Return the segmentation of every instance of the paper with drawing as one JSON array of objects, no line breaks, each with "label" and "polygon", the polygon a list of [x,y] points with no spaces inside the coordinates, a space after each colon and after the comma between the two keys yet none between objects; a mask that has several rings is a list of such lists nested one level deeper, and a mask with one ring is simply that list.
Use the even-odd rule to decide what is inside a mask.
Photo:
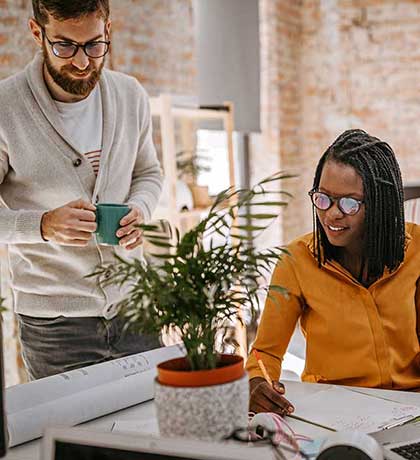
[{"label": "paper with drawing", "polygon": [[403,404],[368,395],[331,385],[325,385],[325,389],[321,389],[317,386],[311,394],[298,396],[288,392],[287,396],[296,409],[295,414],[306,419],[328,426],[337,430],[355,430],[370,433],[383,429],[386,425],[405,419],[420,416],[420,407]]}]

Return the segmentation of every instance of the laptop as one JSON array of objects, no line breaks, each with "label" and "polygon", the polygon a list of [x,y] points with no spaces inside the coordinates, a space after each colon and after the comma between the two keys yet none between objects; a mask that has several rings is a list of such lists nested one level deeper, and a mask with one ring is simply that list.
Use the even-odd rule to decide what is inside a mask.
[{"label": "laptop", "polygon": [[370,434],[378,443],[382,446],[385,460],[400,460],[409,459],[413,460],[420,459],[420,426],[415,424],[409,424],[389,429]]},{"label": "laptop", "polygon": [[226,443],[219,443],[173,438],[161,438],[149,435],[128,434],[101,432],[79,428],[55,428],[46,430],[42,443],[41,460],[174,460],[256,460],[269,460],[273,458],[272,450],[267,447],[250,448],[245,445]]}]

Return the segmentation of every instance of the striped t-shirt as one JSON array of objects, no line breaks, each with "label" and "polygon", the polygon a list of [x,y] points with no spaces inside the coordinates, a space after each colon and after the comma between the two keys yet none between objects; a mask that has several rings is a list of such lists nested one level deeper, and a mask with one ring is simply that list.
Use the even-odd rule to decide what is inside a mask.
[{"label": "striped t-shirt", "polygon": [[83,154],[90,163],[96,176],[98,175],[102,145],[102,133],[103,125],[101,93],[97,84],[89,96],[81,101],[73,103],[66,103],[55,101],[60,117],[67,132],[72,142],[81,154]]},{"label": "striped t-shirt", "polygon": [[98,175],[100,160],[101,153],[101,149],[97,149],[99,150],[94,150],[89,152],[85,152],[84,155],[90,162],[93,168],[94,172],[96,176]]}]

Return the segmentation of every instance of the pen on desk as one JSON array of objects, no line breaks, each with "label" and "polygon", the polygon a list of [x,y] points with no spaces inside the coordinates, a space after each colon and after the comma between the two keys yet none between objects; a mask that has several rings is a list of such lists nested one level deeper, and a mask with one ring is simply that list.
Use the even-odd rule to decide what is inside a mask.
[{"label": "pen on desk", "polygon": [[299,421],[310,424],[314,426],[320,427],[320,428],[334,432],[338,431],[337,430],[333,428],[306,419],[292,414],[286,414],[286,416]]},{"label": "pen on desk", "polygon": [[386,424],[381,427],[381,429],[388,429],[403,425],[410,422],[414,421],[416,417],[412,415],[408,415],[410,416],[405,416],[401,417],[390,423]]},{"label": "pen on desk", "polygon": [[[272,387],[273,387],[273,382],[270,378],[268,373],[263,362],[260,357],[258,352],[255,348],[253,351],[259,367],[267,383]],[[312,421],[306,419],[295,415],[286,413],[286,416],[299,421],[306,423],[331,431],[335,432],[338,431],[332,428]]]}]

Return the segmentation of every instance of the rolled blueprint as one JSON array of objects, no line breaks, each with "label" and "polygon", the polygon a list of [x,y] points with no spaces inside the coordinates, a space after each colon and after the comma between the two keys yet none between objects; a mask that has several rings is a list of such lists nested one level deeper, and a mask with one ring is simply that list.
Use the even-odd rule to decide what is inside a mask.
[{"label": "rolled blueprint", "polygon": [[60,425],[73,426],[152,399],[154,395],[154,380],[157,374],[156,366],[161,362],[185,355],[181,345],[173,345],[90,366],[23,384],[13,386],[6,389],[6,413],[10,447],[41,437],[46,428]]}]

